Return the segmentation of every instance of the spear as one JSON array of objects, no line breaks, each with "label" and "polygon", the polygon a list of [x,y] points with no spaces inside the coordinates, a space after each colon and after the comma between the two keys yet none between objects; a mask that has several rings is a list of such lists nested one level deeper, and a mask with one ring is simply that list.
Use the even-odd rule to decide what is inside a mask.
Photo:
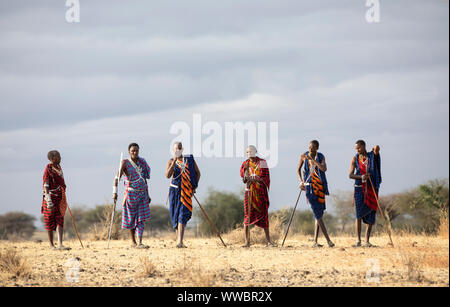
[{"label": "spear", "polygon": [[[115,214],[116,204],[117,200],[114,200],[113,203],[113,208],[112,212],[111,219],[110,227],[108,235],[108,242],[107,247],[109,250],[111,236],[113,225]],[[117,183],[116,185],[116,180],[114,181],[114,185],[117,186],[120,179],[120,174],[123,158],[123,153],[121,153],[119,167],[116,178],[117,179]]]},{"label": "spear", "polygon": [[211,227],[216,233],[220,239],[225,248],[227,246],[224,242],[219,232],[207,215],[203,208],[198,200],[194,194],[193,196],[194,198],[198,204],[204,215],[208,221]]},{"label": "spear", "polygon": [[377,205],[380,211],[380,213],[384,220],[388,225],[387,226],[387,230],[392,247],[394,247],[394,245],[391,234],[391,226],[390,221],[388,222],[385,216],[381,207],[380,208],[378,197],[375,191],[374,186],[371,179],[370,174],[369,174],[368,178],[374,194],[376,199]]}]

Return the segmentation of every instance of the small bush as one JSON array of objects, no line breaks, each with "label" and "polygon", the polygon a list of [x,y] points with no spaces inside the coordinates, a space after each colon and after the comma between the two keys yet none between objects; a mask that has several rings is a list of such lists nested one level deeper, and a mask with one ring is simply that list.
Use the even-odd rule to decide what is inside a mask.
[{"label": "small bush", "polygon": [[28,278],[32,275],[30,267],[26,261],[16,250],[12,249],[8,249],[5,251],[0,253],[0,273],[8,275],[9,278]]}]

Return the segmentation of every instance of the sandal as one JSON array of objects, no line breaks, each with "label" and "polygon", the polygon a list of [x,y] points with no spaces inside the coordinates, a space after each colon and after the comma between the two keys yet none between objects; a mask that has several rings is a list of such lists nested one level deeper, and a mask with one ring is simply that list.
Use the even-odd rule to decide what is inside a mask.
[{"label": "sandal", "polygon": [[328,241],[328,245],[331,249],[332,248],[336,245],[331,241]]},{"label": "sandal", "polygon": [[142,244],[139,244],[134,247],[137,249],[149,249],[150,247],[146,245]]},{"label": "sandal", "polygon": [[358,247],[361,247],[361,242],[360,241],[355,244],[351,246],[353,247],[356,248]]},{"label": "sandal", "polygon": [[323,246],[323,245],[316,243],[314,243],[312,247],[313,248],[322,248]]}]

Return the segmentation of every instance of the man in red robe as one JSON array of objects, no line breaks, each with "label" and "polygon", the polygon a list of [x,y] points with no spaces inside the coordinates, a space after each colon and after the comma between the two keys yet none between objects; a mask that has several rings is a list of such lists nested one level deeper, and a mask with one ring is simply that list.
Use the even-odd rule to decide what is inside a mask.
[{"label": "man in red robe", "polygon": [[257,150],[255,146],[249,146],[246,151],[248,158],[242,165],[240,171],[241,178],[246,186],[244,202],[244,229],[246,241],[244,247],[250,247],[250,225],[255,225],[264,229],[268,246],[276,246],[276,244],[272,242],[270,238],[268,214],[269,202],[268,191],[270,187],[270,178],[269,169],[265,160],[257,157]]},{"label": "man in red robe", "polygon": [[63,250],[69,250],[71,249],[62,245],[63,237],[64,217],[67,207],[67,203],[65,193],[66,186],[62,169],[60,165],[61,159],[60,153],[54,150],[49,152],[47,156],[50,162],[45,169],[43,177],[43,198],[41,212],[44,216],[44,225],[48,233],[49,242],[52,249],[56,249],[53,240],[53,232],[58,231],[58,243],[59,241],[58,249]]}]

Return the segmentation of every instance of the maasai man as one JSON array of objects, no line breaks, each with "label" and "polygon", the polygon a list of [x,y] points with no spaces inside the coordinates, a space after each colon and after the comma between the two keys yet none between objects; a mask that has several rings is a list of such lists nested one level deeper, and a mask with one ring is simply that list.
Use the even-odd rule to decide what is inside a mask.
[{"label": "maasai man", "polygon": [[270,187],[270,175],[267,163],[264,159],[257,157],[257,150],[255,146],[252,145],[247,148],[246,152],[248,159],[242,165],[240,169],[240,174],[246,187],[244,201],[244,221],[245,243],[243,247],[250,248],[250,225],[255,225],[264,229],[267,242],[267,246],[278,246],[272,242],[270,236],[268,214],[269,202],[268,191]]},{"label": "maasai man", "polygon": [[64,217],[67,207],[67,203],[65,193],[66,187],[63,172],[60,165],[61,161],[61,156],[59,152],[55,150],[49,152],[47,156],[50,163],[46,166],[43,177],[43,199],[41,208],[41,212],[44,216],[44,226],[48,233],[49,242],[52,249],[56,249],[53,238],[53,232],[57,230],[58,236],[58,243],[59,241],[58,249],[63,250],[69,250],[71,249],[62,245],[63,237]]},{"label": "maasai man", "polygon": [[[324,223],[322,218],[325,210],[326,210],[325,199],[325,195],[329,195],[327,180],[325,173],[327,170],[327,166],[325,161],[325,157],[322,153],[318,152],[319,147],[319,143],[316,139],[309,143],[309,151],[301,155],[298,171],[298,175],[301,183],[300,188],[305,191],[307,200],[309,203],[314,214],[315,220],[315,238],[313,247],[322,247],[322,245],[318,244],[318,236],[321,228],[329,247],[334,247],[334,243],[330,240]],[[304,177],[302,179],[301,170],[304,165]]]},{"label": "maasai man", "polygon": [[355,180],[354,189],[354,198],[356,210],[356,224],[357,242],[354,247],[361,247],[361,219],[367,226],[365,247],[371,247],[370,238],[372,227],[375,223],[376,214],[378,207],[377,201],[378,193],[381,182],[381,169],[380,148],[378,145],[373,148],[371,152],[366,152],[366,143],[362,140],[358,140],[355,145],[356,154],[351,161],[349,178]]},{"label": "maasai man", "polygon": [[193,210],[192,197],[196,191],[201,174],[199,169],[192,155],[183,156],[183,146],[181,142],[176,142],[173,146],[173,151],[174,157],[168,161],[166,169],[166,178],[172,178],[172,180],[169,191],[170,212],[173,229],[177,232],[177,248],[186,248],[183,242],[185,229],[188,221],[191,219]]},{"label": "maasai man", "polygon": [[[123,211],[122,228],[130,230],[130,234],[132,242],[132,247],[140,249],[147,249],[150,247],[143,244],[142,239],[144,231],[144,223],[150,219],[150,210],[149,206],[151,202],[149,195],[147,182],[150,178],[150,168],[145,159],[139,157],[139,144],[133,143],[128,146],[130,158],[122,161],[121,168],[118,181],[124,173],[125,177],[126,177],[124,182],[125,186],[125,191],[123,205]],[[117,201],[117,191],[113,190],[113,197],[114,201]],[[136,235],[138,238],[138,244],[136,241]]]}]

